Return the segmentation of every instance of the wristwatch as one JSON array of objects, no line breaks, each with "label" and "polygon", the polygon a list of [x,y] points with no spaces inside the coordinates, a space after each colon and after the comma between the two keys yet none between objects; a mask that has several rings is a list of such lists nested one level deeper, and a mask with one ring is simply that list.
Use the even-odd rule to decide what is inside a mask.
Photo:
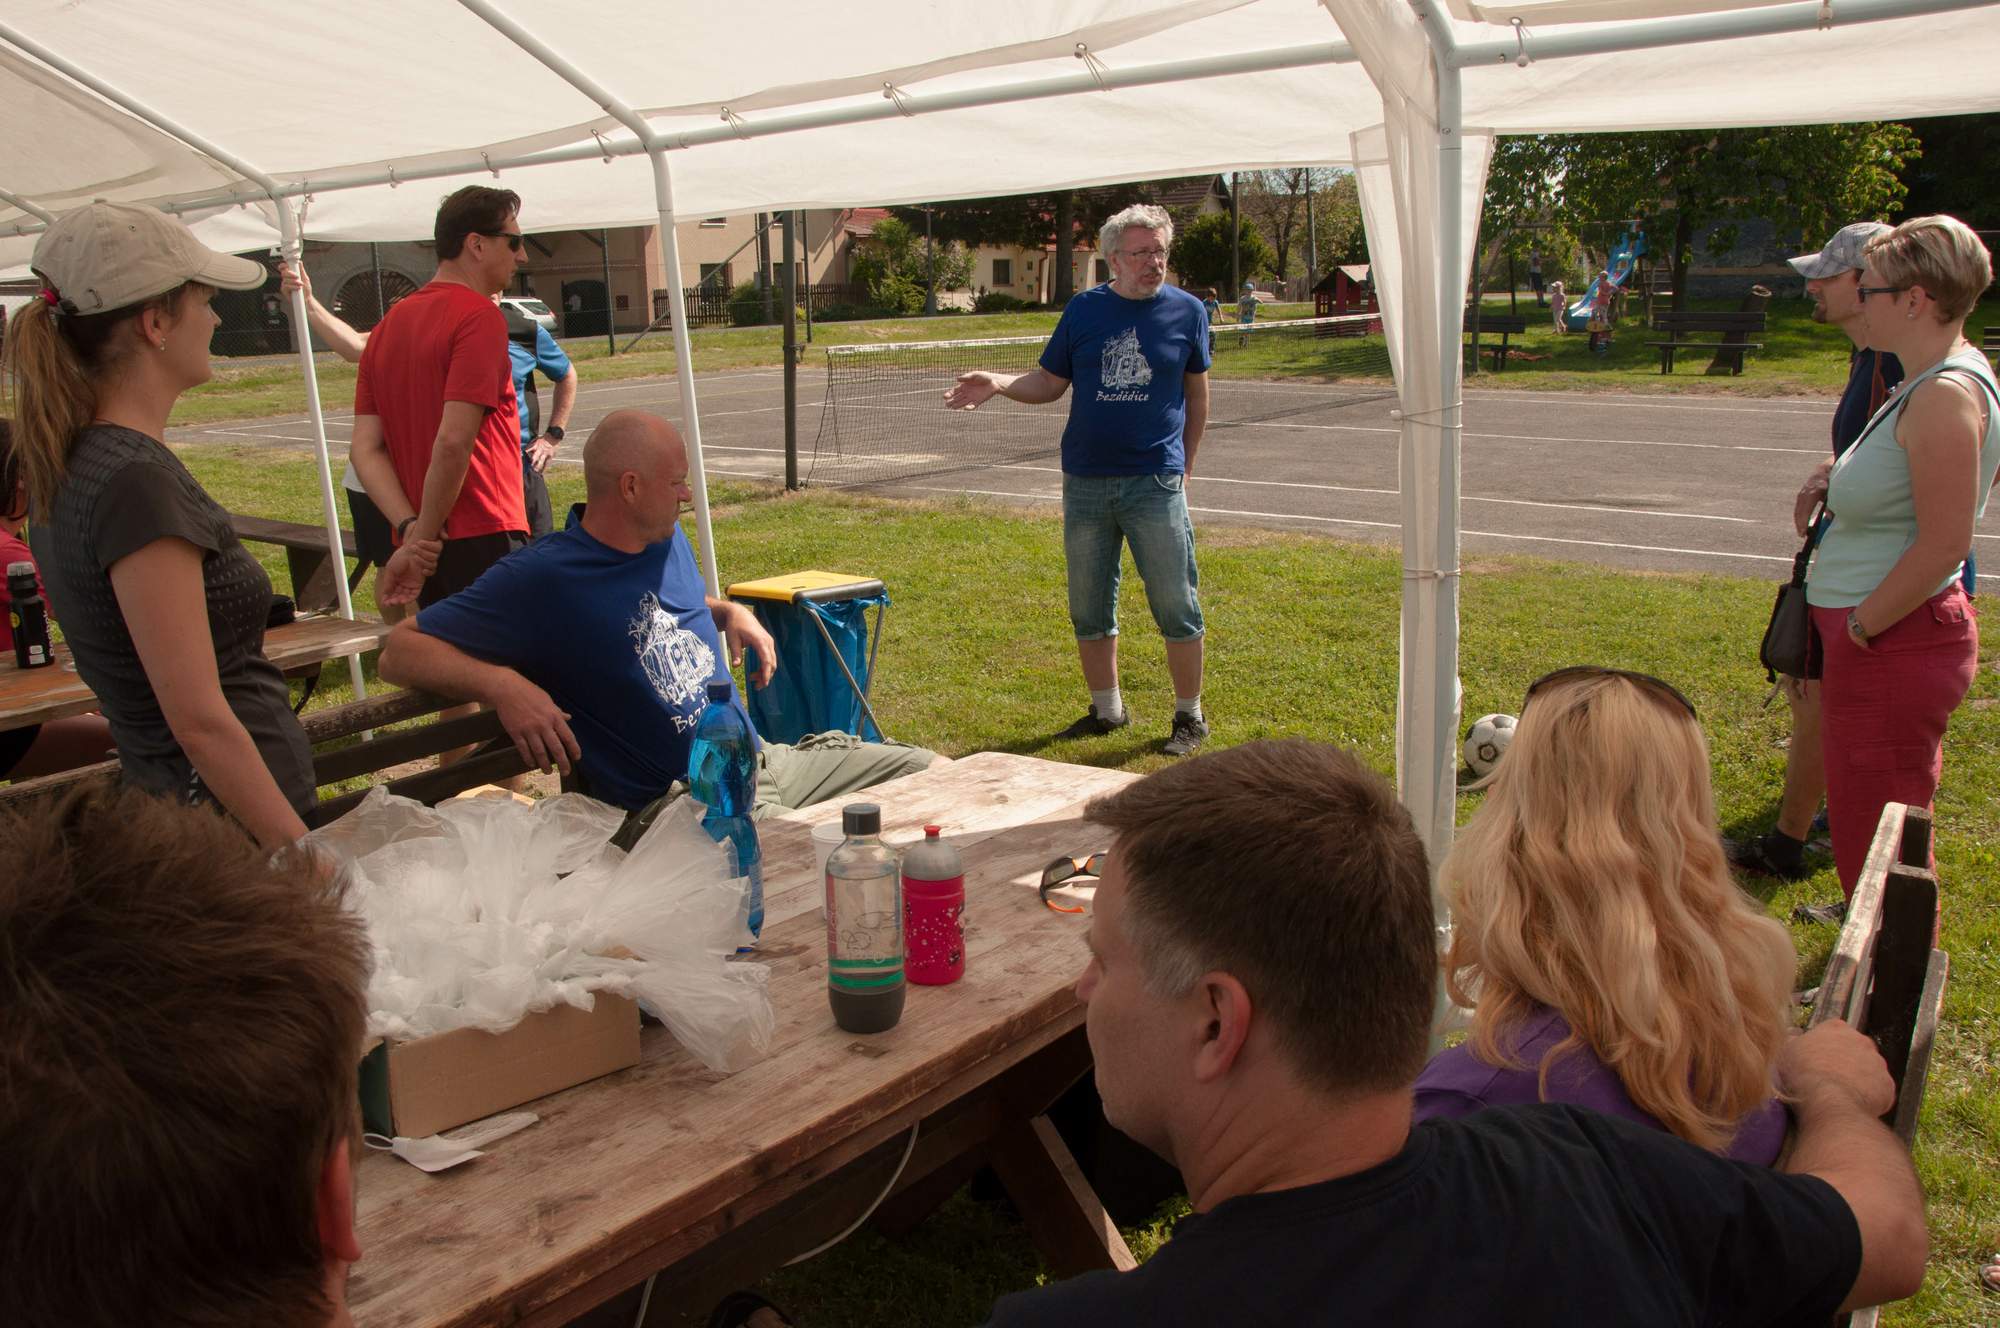
[{"label": "wristwatch", "polygon": [[565,439],[565,430],[561,427],[552,424],[545,428],[544,435],[554,442],[559,444]]},{"label": "wristwatch", "polygon": [[1867,646],[1870,640],[1870,635],[1863,626],[1859,617],[1858,608],[1850,611],[1847,620],[1847,628],[1850,635],[1862,646]]},{"label": "wristwatch", "polygon": [[401,546],[405,542],[409,528],[413,525],[418,518],[413,516],[402,520],[396,527],[394,541],[397,546]]}]

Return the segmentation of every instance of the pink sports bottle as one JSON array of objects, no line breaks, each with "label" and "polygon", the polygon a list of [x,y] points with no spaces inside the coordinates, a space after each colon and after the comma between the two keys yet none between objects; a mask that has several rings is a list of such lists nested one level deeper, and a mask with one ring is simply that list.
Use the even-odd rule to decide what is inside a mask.
[{"label": "pink sports bottle", "polygon": [[956,981],[964,973],[965,955],[962,921],[965,894],[963,869],[958,853],[940,837],[940,826],[925,826],[925,839],[905,852],[901,866],[905,905],[905,970],[908,982],[924,985],[944,985]]}]

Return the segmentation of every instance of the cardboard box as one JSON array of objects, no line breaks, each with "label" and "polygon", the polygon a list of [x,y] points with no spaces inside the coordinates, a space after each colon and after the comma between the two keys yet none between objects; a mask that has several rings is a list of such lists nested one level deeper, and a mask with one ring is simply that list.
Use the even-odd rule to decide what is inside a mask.
[{"label": "cardboard box", "polygon": [[640,1017],[634,1001],[600,992],[591,1012],[564,1005],[530,1015],[502,1034],[465,1029],[413,1040],[380,1042],[363,1057],[360,1080],[364,1124],[369,1131],[392,1136],[424,1137],[473,1121],[638,1063],[640,1052]]}]

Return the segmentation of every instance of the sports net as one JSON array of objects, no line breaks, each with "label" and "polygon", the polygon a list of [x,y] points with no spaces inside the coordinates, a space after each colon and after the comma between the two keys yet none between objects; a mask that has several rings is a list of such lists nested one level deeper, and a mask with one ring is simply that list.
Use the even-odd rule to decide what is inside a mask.
[{"label": "sports net", "polygon": [[[961,475],[960,484],[971,487],[969,471],[1057,458],[1068,405],[1026,406],[997,396],[974,411],[949,410],[943,395],[962,373],[979,370],[1015,375],[1035,368],[1047,335],[828,347],[824,404],[807,483],[819,486],[882,486]],[[1214,326],[1209,436],[1237,425],[1328,415],[1395,396],[1389,357],[1379,318],[1363,314]]]}]

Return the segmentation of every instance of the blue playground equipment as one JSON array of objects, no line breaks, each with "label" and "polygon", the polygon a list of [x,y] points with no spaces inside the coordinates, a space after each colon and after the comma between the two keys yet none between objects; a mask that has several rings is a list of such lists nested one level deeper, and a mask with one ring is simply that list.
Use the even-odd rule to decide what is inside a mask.
[{"label": "blue playground equipment", "polygon": [[[1625,288],[1636,271],[1638,259],[1648,252],[1644,231],[1635,234],[1621,233],[1611,250],[1609,267],[1610,283],[1616,290]],[[1590,311],[1598,292],[1601,276],[1593,278],[1581,297],[1564,310],[1564,324],[1568,331],[1583,331],[1587,329]]]}]

